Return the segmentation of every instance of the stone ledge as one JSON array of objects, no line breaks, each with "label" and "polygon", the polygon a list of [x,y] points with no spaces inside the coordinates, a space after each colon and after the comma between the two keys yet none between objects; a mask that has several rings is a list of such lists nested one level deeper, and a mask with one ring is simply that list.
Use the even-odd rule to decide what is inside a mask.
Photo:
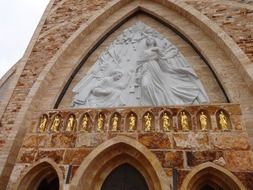
[{"label": "stone ledge", "polygon": [[[144,132],[172,132],[182,131],[186,132],[191,131],[218,131],[222,132],[239,131],[245,130],[245,129],[241,121],[241,112],[239,104],[221,104],[219,105],[201,105],[177,106],[155,107],[135,107],[99,109],[71,109],[49,110],[42,114],[37,124],[37,131],[41,133],[54,133],[77,132],[79,131],[88,133],[93,132],[103,133],[111,131],[114,132]],[[149,130],[145,130],[145,121],[144,116],[148,113],[151,115],[153,119]],[[220,126],[219,114],[223,111],[227,121],[227,128],[225,129]],[[187,116],[188,128],[183,129],[180,121],[182,112],[185,112]],[[169,128],[165,130],[162,125],[162,117],[165,112],[168,114]],[[200,123],[200,113],[203,112],[207,117],[206,119],[208,124],[204,130]],[[133,112],[135,119],[135,125],[133,131],[129,130],[129,117]],[[112,118],[116,113],[120,119],[116,129],[112,129]],[[99,115],[101,115],[103,124],[98,131],[98,125]],[[73,115],[74,121],[70,124],[73,126],[69,129],[67,129],[68,123]],[[59,119],[59,123],[57,129],[53,129],[54,121]],[[87,119],[86,128],[82,129],[85,116]]]}]

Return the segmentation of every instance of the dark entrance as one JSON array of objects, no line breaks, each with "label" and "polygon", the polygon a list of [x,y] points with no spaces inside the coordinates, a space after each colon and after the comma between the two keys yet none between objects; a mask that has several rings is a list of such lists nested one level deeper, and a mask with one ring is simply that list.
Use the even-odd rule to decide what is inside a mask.
[{"label": "dark entrance", "polygon": [[140,172],[130,165],[128,164],[123,164],[112,171],[103,184],[101,190],[148,190],[148,186],[144,178],[140,173]]},{"label": "dark entrance", "polygon": [[37,189],[38,190],[59,190],[59,180],[57,176],[52,176],[54,177],[49,178],[51,177],[48,177],[42,180],[39,185]]},{"label": "dark entrance", "polygon": [[199,190],[224,190],[224,189],[215,184],[212,184],[215,186],[207,185],[209,184],[205,185]]}]

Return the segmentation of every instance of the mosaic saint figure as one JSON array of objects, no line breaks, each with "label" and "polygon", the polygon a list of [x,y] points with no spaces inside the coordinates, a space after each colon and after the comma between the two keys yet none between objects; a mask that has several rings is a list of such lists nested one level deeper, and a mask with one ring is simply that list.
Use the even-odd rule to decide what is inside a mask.
[{"label": "mosaic saint figure", "polygon": [[88,132],[89,124],[89,119],[87,115],[88,114],[84,114],[81,125],[81,127],[80,131]]},{"label": "mosaic saint figure", "polygon": [[189,131],[189,127],[188,118],[184,111],[182,112],[181,113],[180,119],[182,130],[185,131]]},{"label": "mosaic saint figure", "polygon": [[204,113],[203,111],[202,111],[199,117],[200,125],[201,130],[205,131],[206,129],[207,131],[207,126],[208,122],[207,124],[208,120],[207,122],[207,117]]},{"label": "mosaic saint figure", "polygon": [[56,115],[54,119],[51,127],[51,131],[56,132],[58,132],[60,128],[61,119],[60,119],[59,115]]},{"label": "mosaic saint figure", "polygon": [[117,131],[118,129],[118,124],[119,118],[117,114],[114,114],[113,118],[112,119],[112,131]]},{"label": "mosaic saint figure", "polygon": [[136,118],[132,112],[129,118],[129,131],[132,132],[136,129]]},{"label": "mosaic saint figure", "polygon": [[146,132],[150,132],[151,131],[152,123],[152,118],[150,114],[151,113],[147,113],[146,115],[145,113],[144,120],[144,131]]},{"label": "mosaic saint figure", "polygon": [[46,125],[48,120],[46,115],[43,115],[43,117],[41,119],[39,127],[39,132],[42,132],[40,133],[45,132],[46,128]]},{"label": "mosaic saint figure", "polygon": [[222,131],[227,131],[228,129],[228,124],[227,117],[224,115],[223,111],[220,111],[219,116],[219,123]]},{"label": "mosaic saint figure", "polygon": [[164,131],[166,132],[170,131],[170,119],[167,113],[165,111],[161,119],[162,121],[162,126]]},{"label": "mosaic saint figure", "polygon": [[97,130],[98,132],[102,132],[104,124],[104,119],[102,114],[100,112],[97,122]]},{"label": "mosaic saint figure", "polygon": [[71,115],[68,120],[67,123],[66,131],[70,132],[74,130],[75,124],[75,119],[74,115]]}]

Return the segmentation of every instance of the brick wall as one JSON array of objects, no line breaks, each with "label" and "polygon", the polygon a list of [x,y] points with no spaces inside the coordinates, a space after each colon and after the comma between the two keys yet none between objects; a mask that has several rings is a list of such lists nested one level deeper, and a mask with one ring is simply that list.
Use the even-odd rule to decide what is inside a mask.
[{"label": "brick wall", "polygon": [[[246,54],[251,60],[253,63],[253,6],[238,6],[238,4],[232,4],[227,1],[185,1],[192,6],[217,24],[233,39]],[[247,1],[251,4],[253,4],[252,1]],[[246,2],[244,1],[237,1],[240,2]]]},{"label": "brick wall", "polygon": [[[11,133],[12,130],[16,131],[19,129],[12,129],[16,122],[16,118],[22,107],[25,100],[31,91],[34,84],[40,74],[45,67],[67,40],[79,29],[81,25],[88,23],[93,19],[93,15],[99,14],[102,8],[111,3],[117,1],[109,0],[55,0],[52,7],[47,16],[47,18],[41,29],[39,36],[36,40],[35,44],[27,60],[10,99],[4,113],[1,118],[0,137],[0,152],[4,150],[5,145],[8,149],[7,139],[12,139],[15,135]],[[187,3],[203,13],[227,32],[248,56],[253,61],[252,41],[253,37],[252,10],[253,10],[252,6],[245,8],[245,4],[248,6],[253,2],[249,1],[239,1],[245,3],[241,5],[228,3],[228,1],[210,1],[187,1]],[[245,107],[245,111],[248,115],[248,120],[245,119],[247,126],[251,126],[251,122],[250,118],[253,111],[251,107]],[[0,164],[6,157],[7,152],[2,152]],[[245,84],[243,84],[242,90],[245,89]],[[253,129],[250,135],[253,136]],[[249,105],[251,100],[249,100],[247,104]]]}]

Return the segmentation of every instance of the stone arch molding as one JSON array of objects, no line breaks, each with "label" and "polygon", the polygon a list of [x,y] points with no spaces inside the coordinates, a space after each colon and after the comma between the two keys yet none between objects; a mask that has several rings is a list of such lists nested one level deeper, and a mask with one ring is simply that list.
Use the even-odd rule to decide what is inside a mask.
[{"label": "stone arch molding", "polygon": [[48,158],[44,158],[36,162],[27,168],[26,169],[17,182],[14,187],[13,190],[31,190],[36,189],[36,185],[48,175],[50,175],[50,173],[54,172],[56,173],[59,180],[59,190],[63,190],[64,180],[64,175],[62,171],[54,161]]},{"label": "stone arch molding", "polygon": [[85,158],[80,166],[77,171],[71,183],[70,190],[92,190],[101,189],[103,183],[112,170],[121,165],[127,163],[133,166],[142,174],[146,181],[148,185],[150,190],[171,190],[171,179],[167,176],[160,163],[153,153],[150,152],[146,147],[135,140],[128,137],[122,136],[117,136],[108,141],[107,141],[100,145],[95,149]]},{"label": "stone arch molding", "polygon": [[189,189],[193,190],[197,190],[204,183],[208,184],[209,183],[220,186],[224,189],[243,190],[247,190],[244,186],[238,179],[234,174],[222,167],[211,162],[207,162],[202,164],[201,164],[192,169],[190,173],[186,176],[181,187],[181,190],[189,190]]},{"label": "stone arch molding", "polygon": [[[151,15],[172,26],[177,30],[197,48],[207,59],[211,67],[216,74],[221,72],[220,69],[212,59],[213,52],[208,52],[210,51],[198,43],[197,35],[195,38],[193,33],[185,31],[183,26],[179,26],[171,20],[169,20],[170,15],[162,15],[155,10],[160,9],[170,9],[176,12],[172,13],[172,15],[180,11],[182,18],[187,17],[198,25],[198,28],[208,31],[210,36],[216,44],[222,43],[219,47],[230,55],[230,60],[238,60],[234,64],[238,67],[242,67],[247,64],[247,57],[233,41],[229,38],[222,37],[227,35],[225,32],[205,17],[193,9],[181,2],[176,4],[173,2],[164,3],[159,1],[154,2],[150,1],[135,1],[129,2],[125,0],[120,0],[109,4],[103,13],[98,16],[87,25],[86,24],[80,27],[62,47],[45,68],[43,73],[42,72],[34,86],[39,87],[38,89],[43,91],[43,87],[47,84],[40,84],[44,81],[51,81],[53,75],[57,76],[58,74],[54,72],[64,65],[69,65],[69,69],[66,72],[65,78],[56,82],[58,87],[57,93],[55,95],[49,103],[51,107],[58,107],[59,103],[58,100],[62,98],[64,89],[66,90],[68,80],[74,76],[75,69],[80,67],[79,63],[87,56],[87,57],[92,53],[93,49],[100,45],[99,41],[109,35],[113,28],[117,28],[124,23],[127,19],[140,10]],[[94,28],[98,26],[104,19],[112,15],[114,19],[109,19],[103,23],[109,26],[103,28],[105,31],[101,32],[92,33],[92,40],[88,41],[86,39]],[[217,75],[222,84],[229,99],[233,101],[233,92],[230,87],[225,82],[222,76]],[[33,93],[42,94],[38,91],[34,90]],[[120,10],[113,14],[113,10]],[[224,44],[229,44],[229,46],[224,47]],[[244,77],[249,76],[241,74]],[[112,23],[107,23],[108,20]],[[246,59],[241,59],[242,56]],[[208,55],[208,54],[210,54],[210,60]],[[200,49],[206,49],[204,51]],[[234,59],[235,56],[238,59]],[[242,71],[246,71],[244,68]],[[221,36],[216,36],[221,34]]]},{"label": "stone arch molding", "polygon": [[[197,49],[202,50],[203,56],[206,57],[212,69],[217,73],[222,73],[223,68],[219,66],[220,62],[212,61],[212,56],[217,54],[218,49],[212,52],[210,49],[198,42],[200,34],[194,30],[190,31],[184,30],[186,26],[179,23],[189,24],[189,21],[196,23],[195,28],[199,30],[205,30],[209,35],[210,39],[210,43],[219,45],[220,49],[226,52],[230,60],[240,73],[250,87],[253,85],[253,78],[249,72],[250,68],[249,60],[247,57],[229,36],[215,24],[202,14],[183,3],[184,2],[158,0],[154,1],[138,0],[134,1],[124,0],[115,0],[103,9],[103,11],[94,16],[88,23],[84,23],[69,39],[61,48],[57,53],[48,63],[40,74],[37,80],[34,84],[22,107],[22,111],[17,115],[17,119],[13,128],[13,136],[16,135],[16,139],[23,139],[26,130],[31,124],[32,113],[51,108],[55,105],[69,78],[71,78],[74,71],[83,58],[83,56],[87,56],[92,52],[92,48],[96,48],[98,41],[105,37],[110,30],[118,25],[127,18],[139,10],[144,11],[158,18],[174,27],[193,43]],[[3,162],[1,169],[1,176],[10,176],[10,173],[15,163],[7,159],[11,157],[17,157],[18,151],[21,147],[21,143],[15,143],[14,139],[8,145],[4,147],[4,151],[10,153],[8,157]],[[222,81],[224,81],[223,85],[229,97],[232,97],[232,101],[242,102],[240,98],[233,99],[234,88],[231,88],[230,83],[226,83],[226,75],[218,77]],[[67,65],[70,66],[64,70],[65,78],[59,77],[58,69]],[[50,97],[47,96],[49,84],[57,84],[57,89],[51,89]],[[47,98],[44,104],[37,106],[40,102],[41,97]],[[99,27],[102,24],[100,31],[92,32],[94,29]],[[177,17],[180,21],[171,19],[171,16]],[[4,180],[4,185],[7,185],[8,180]],[[89,34],[93,35],[85,41]],[[241,89],[238,84],[236,88]]]}]

